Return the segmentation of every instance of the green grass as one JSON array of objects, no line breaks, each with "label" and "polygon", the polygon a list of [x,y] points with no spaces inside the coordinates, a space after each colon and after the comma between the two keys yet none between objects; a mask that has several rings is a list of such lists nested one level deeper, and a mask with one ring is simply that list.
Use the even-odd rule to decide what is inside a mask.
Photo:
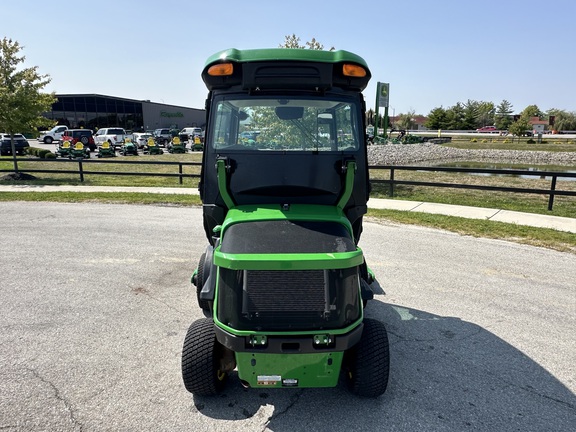
[{"label": "green grass", "polygon": [[[497,222],[421,213],[370,209],[367,217],[377,221],[389,221],[406,224],[414,224],[456,232],[463,235],[500,239],[544,247],[566,252],[576,253],[576,234],[549,229],[535,228]],[[548,197],[544,195],[494,192],[420,186],[397,186],[394,199],[432,202],[483,207],[569,217],[576,217],[576,197],[556,197],[552,213],[547,210]],[[193,195],[130,193],[39,192],[0,192],[0,201],[28,201],[89,202],[163,205],[194,206],[201,205],[199,196]],[[13,182],[8,184],[68,185],[176,187],[197,187],[198,178],[187,178],[181,186],[176,178],[105,175],[86,175],[84,183],[80,182],[78,175],[37,173],[37,180]],[[538,188],[548,189],[550,182],[546,180],[511,177],[491,177],[467,175],[459,173],[408,172],[396,172],[396,180],[411,180]],[[85,170],[110,172],[129,171],[141,171],[178,173],[178,166],[158,166],[95,164],[85,164]],[[166,154],[157,156],[140,156],[138,160],[181,161],[201,161],[201,154],[171,155]],[[371,197],[389,198],[387,186],[375,185]],[[576,190],[576,181],[559,181],[556,189]],[[12,168],[11,158],[0,158],[0,169]],[[40,163],[27,163],[23,161],[19,165],[24,172],[27,167],[40,168]],[[184,173],[199,173],[200,167],[185,167]],[[371,172],[371,176],[386,178],[386,172]],[[67,164],[51,163],[60,169],[64,169]]]}]

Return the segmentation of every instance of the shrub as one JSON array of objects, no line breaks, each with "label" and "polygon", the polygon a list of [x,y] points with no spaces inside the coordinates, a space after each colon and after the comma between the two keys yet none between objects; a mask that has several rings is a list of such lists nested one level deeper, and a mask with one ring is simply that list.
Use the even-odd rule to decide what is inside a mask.
[{"label": "shrub", "polygon": [[528,139],[526,142],[529,144],[535,144],[536,142],[536,141],[532,139]]},{"label": "shrub", "polygon": [[49,152],[45,154],[44,158],[47,159],[56,159],[57,157],[54,153],[50,152]]}]

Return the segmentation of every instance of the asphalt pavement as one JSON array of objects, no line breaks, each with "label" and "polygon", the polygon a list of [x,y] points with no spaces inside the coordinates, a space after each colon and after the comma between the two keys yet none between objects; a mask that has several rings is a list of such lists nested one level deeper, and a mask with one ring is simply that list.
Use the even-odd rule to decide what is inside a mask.
[{"label": "asphalt pavement", "polygon": [[[371,198],[368,203],[369,208],[380,209],[387,209],[438,214],[467,218],[488,220],[535,227],[544,228],[549,228],[561,231],[576,233],[576,218],[527,213],[497,209],[411,201]],[[198,190],[194,188],[131,187],[80,186],[14,185],[0,185],[0,192],[131,192],[173,194],[198,194]]]},{"label": "asphalt pavement", "polygon": [[391,369],[387,393],[376,399],[357,398],[342,387],[323,389],[243,389],[234,371],[223,394],[214,398],[193,396],[184,389],[180,369],[182,345],[188,326],[203,315],[196,302],[190,276],[207,243],[202,225],[202,211],[199,207],[157,206],[92,203],[15,202],[0,202],[0,300],[0,430],[12,432],[49,431],[94,432],[106,431],[327,432],[393,431],[572,432],[576,423],[575,341],[576,315],[576,255],[498,240],[478,238],[416,226],[366,221],[360,244],[376,277],[375,298],[366,308],[365,315],[385,323],[390,341]]}]

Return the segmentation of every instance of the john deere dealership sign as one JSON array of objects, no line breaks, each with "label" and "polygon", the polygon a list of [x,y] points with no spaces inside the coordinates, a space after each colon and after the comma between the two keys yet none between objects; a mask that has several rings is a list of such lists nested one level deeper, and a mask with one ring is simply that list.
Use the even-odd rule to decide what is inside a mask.
[{"label": "john deere dealership sign", "polygon": [[184,114],[181,112],[171,112],[161,111],[160,114],[161,117],[174,118],[180,118],[184,117]]},{"label": "john deere dealership sign", "polygon": [[387,107],[389,106],[389,83],[384,83],[378,82],[377,85],[378,86],[377,91],[377,98],[378,106]]}]

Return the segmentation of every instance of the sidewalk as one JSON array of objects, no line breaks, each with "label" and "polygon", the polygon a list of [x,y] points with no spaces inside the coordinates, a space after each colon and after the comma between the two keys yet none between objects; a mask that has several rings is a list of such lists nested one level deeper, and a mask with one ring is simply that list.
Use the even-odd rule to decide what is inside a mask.
[{"label": "sidewalk", "polygon": [[[368,208],[398,210],[438,214],[475,219],[481,219],[502,222],[535,227],[555,229],[561,231],[576,233],[576,218],[571,218],[519,212],[505,210],[443,204],[385,199],[369,199]],[[194,188],[117,187],[83,186],[58,186],[36,185],[0,185],[0,192],[130,192],[172,194],[183,194],[198,195],[198,190]]]}]

